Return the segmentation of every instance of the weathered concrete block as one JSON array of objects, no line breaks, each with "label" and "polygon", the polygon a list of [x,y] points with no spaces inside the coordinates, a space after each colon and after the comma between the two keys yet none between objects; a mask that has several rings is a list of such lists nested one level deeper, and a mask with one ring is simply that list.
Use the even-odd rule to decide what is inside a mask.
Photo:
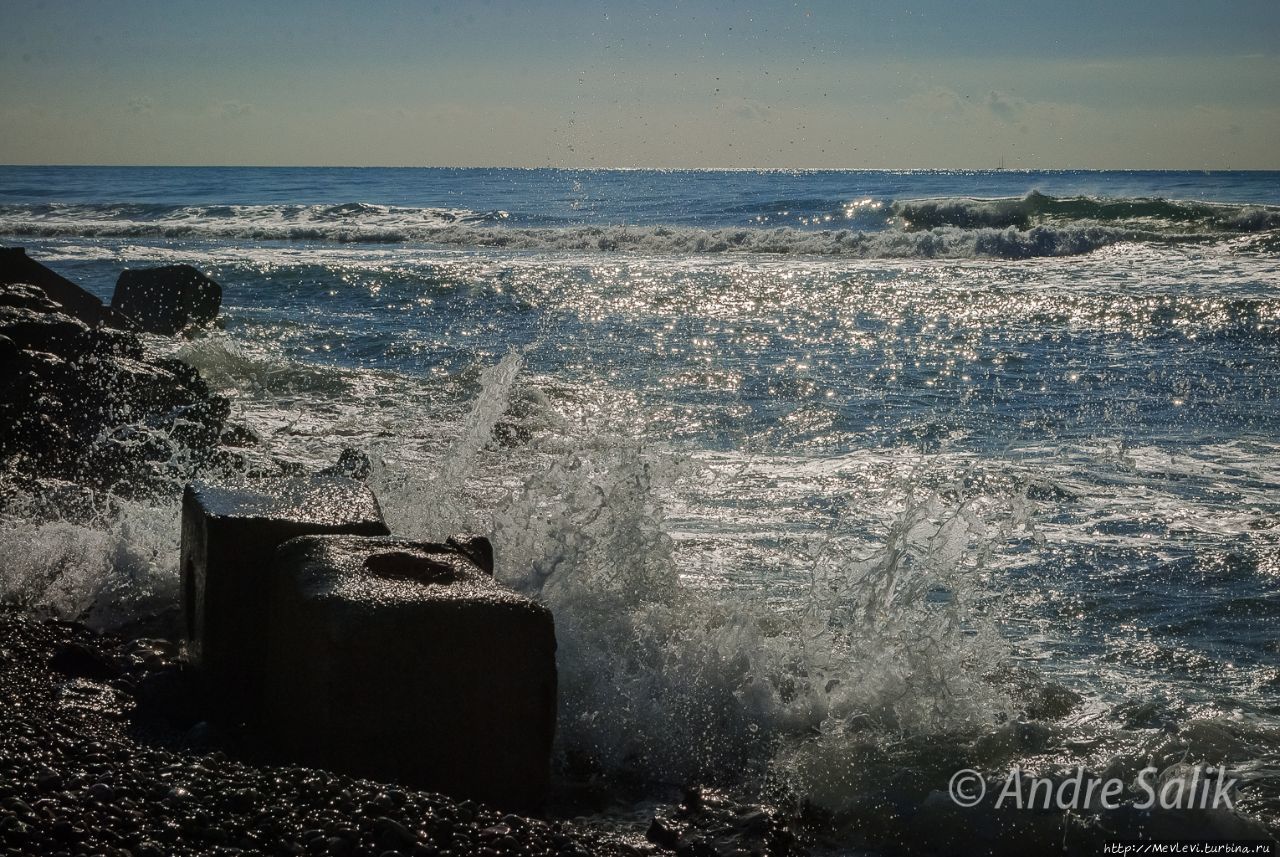
[{"label": "weathered concrete block", "polygon": [[268,628],[275,620],[272,602],[275,548],[286,540],[305,534],[346,533],[380,536],[388,532],[375,497],[364,484],[343,478],[314,477],[255,481],[248,487],[223,487],[197,482],[187,486],[183,500],[182,541],[182,596],[188,659],[202,670],[218,717],[254,720],[260,713]]},{"label": "weathered concrete block", "polygon": [[175,334],[190,326],[208,325],[216,318],[222,299],[221,286],[190,265],[171,265],[147,269],[125,269],[119,276],[112,299],[111,308],[132,318],[141,329],[154,333],[169,335]]},{"label": "weathered concrete block", "polygon": [[545,798],[555,722],[557,684],[554,625],[550,610],[500,585],[458,547],[388,538],[306,537],[292,540],[279,548],[275,618],[271,631],[267,701],[268,722],[275,745],[298,760],[371,778],[396,781],[511,808],[534,808]]}]

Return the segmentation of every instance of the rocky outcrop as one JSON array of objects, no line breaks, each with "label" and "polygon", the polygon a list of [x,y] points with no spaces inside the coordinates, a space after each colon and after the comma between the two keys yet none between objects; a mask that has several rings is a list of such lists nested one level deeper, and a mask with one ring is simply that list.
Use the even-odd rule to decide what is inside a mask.
[{"label": "rocky outcrop", "polygon": [[[218,461],[218,443],[230,410],[228,400],[211,392],[196,370],[176,360],[148,357],[135,333],[110,326],[119,318],[85,293],[76,298],[65,287],[74,286],[21,254],[22,268],[34,271],[37,282],[0,283],[0,446],[0,469],[18,478],[68,480],[123,495],[137,495],[168,488]],[[51,293],[43,284],[58,281],[62,283]],[[20,251],[4,250],[10,264]]]},{"label": "rocky outcrop", "polygon": [[190,265],[180,264],[147,269],[126,269],[119,276],[112,299],[111,308],[129,317],[144,331],[165,335],[173,335],[189,328],[206,326],[214,321],[221,306],[222,292],[220,285]]},{"label": "rocky outcrop", "polygon": [[[6,367],[0,389],[0,460],[7,471],[38,478],[61,478],[124,495],[147,494],[191,475],[215,457],[218,440],[229,412],[228,400],[213,394],[194,369],[173,359],[146,359],[135,336],[83,325],[81,321],[57,311],[40,312],[13,306],[0,308],[0,360]],[[0,294],[12,294],[12,287],[0,287]]]},{"label": "rocky outcrop", "polygon": [[28,257],[23,248],[0,248],[0,285],[29,284],[59,311],[90,326],[105,325],[122,329],[131,329],[135,326],[130,320],[114,310],[103,305],[102,301],[69,280]]}]

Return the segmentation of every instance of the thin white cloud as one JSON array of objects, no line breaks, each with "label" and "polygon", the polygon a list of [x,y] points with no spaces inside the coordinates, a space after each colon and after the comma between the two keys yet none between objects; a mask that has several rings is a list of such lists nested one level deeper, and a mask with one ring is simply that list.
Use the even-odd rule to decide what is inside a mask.
[{"label": "thin white cloud", "polygon": [[985,99],[985,104],[988,110],[997,118],[1006,122],[1014,122],[1018,120],[1025,108],[1025,102],[992,88],[988,93]]}]

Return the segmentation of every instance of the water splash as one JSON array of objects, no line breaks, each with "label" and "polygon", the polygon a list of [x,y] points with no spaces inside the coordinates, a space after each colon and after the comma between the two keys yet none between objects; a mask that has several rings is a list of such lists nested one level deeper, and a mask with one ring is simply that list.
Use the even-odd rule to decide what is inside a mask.
[{"label": "water splash", "polygon": [[394,473],[381,464],[375,468],[374,480],[378,493],[386,498],[384,504],[385,514],[393,531],[416,537],[439,540],[454,532],[468,530],[483,532],[488,528],[482,525],[483,516],[467,495],[468,482],[473,478],[479,452],[492,441],[495,426],[507,411],[515,384],[523,365],[523,356],[512,350],[496,364],[481,372],[479,394],[463,420],[461,430],[429,474],[418,471]]},{"label": "water splash", "polygon": [[869,734],[898,736],[951,732],[990,724],[1007,715],[1011,704],[988,680],[1008,652],[980,605],[986,593],[982,571],[990,545],[1008,530],[989,520],[1006,511],[978,501],[949,506],[936,494],[910,499],[874,550],[859,550],[865,539],[839,533],[825,539],[811,558],[811,594],[803,608],[784,611],[759,598],[699,590],[682,581],[672,540],[665,530],[662,496],[696,469],[687,461],[625,438],[597,436],[531,477],[493,519],[498,571],[504,582],[547,602],[556,615],[561,675],[560,743],[564,756],[612,772],[670,781],[786,782],[788,788],[814,791],[813,771],[795,763],[797,752],[816,737],[866,741]]},{"label": "water splash", "polygon": [[179,508],[176,503],[148,503],[109,498],[109,511],[86,522],[0,518],[0,590],[0,603],[16,606],[34,614],[81,621],[97,629],[112,629],[141,618],[163,614],[178,603]]}]

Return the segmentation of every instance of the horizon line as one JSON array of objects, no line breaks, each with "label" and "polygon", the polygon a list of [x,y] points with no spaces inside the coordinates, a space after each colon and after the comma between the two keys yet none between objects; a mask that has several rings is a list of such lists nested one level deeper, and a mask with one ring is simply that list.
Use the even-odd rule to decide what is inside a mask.
[{"label": "horizon line", "polygon": [[632,166],[558,166],[398,164],[264,164],[239,163],[235,164],[121,163],[0,163],[0,168],[93,168],[116,169],[395,169],[462,170],[558,171],[575,172],[721,172],[776,173],[863,172],[896,173],[963,173],[1134,172],[1232,173],[1280,172],[1280,165],[1273,167],[973,167],[824,167],[802,166],[791,167],[743,166],[688,167]]}]

